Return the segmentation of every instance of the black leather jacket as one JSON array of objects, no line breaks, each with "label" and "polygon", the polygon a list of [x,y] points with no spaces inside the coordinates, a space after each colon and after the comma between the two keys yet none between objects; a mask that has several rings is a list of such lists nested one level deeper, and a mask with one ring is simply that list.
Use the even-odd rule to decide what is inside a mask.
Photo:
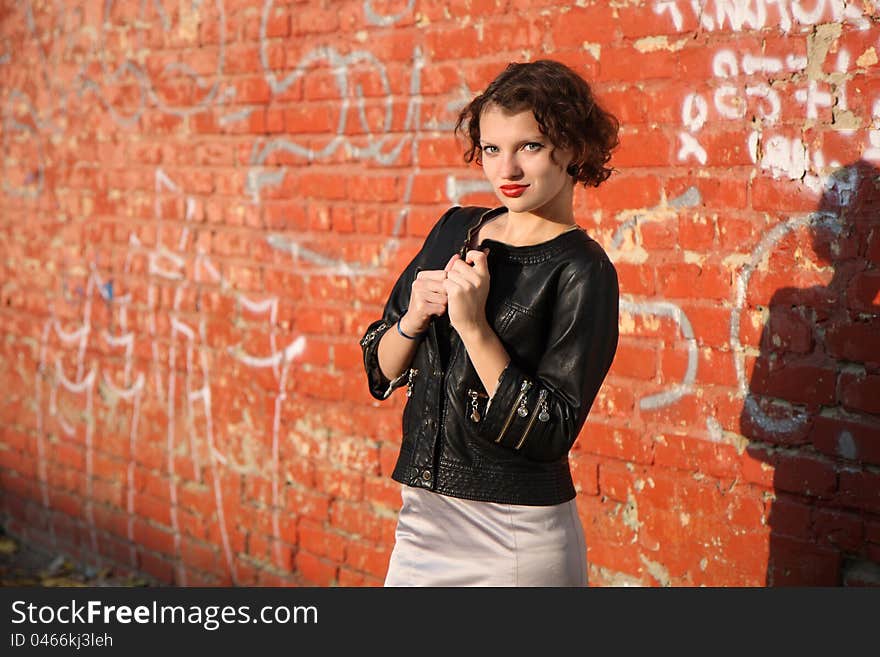
[{"label": "black leather jacket", "polygon": [[377,353],[380,339],[406,311],[414,278],[421,269],[443,269],[454,252],[464,253],[479,226],[507,209],[452,208],[441,217],[392,289],[381,319],[370,324],[360,342],[370,391],[374,398],[384,400],[397,388],[406,384],[408,397],[402,419],[403,439],[392,478],[398,482],[461,498],[511,504],[550,505],[571,500],[575,495],[567,455],[580,431],[617,349],[619,292],[616,270],[600,245],[580,230],[569,231],[539,245],[516,247],[486,238],[477,248],[490,247],[488,262],[491,284],[486,306],[487,318],[512,359],[501,375],[491,401],[455,329],[450,330],[449,364],[442,368],[435,317],[419,345],[407,371],[390,381],[379,368]]}]

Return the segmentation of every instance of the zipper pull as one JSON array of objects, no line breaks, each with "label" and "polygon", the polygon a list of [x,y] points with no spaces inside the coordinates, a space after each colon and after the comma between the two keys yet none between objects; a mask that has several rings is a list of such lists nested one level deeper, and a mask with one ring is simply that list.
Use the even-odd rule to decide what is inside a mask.
[{"label": "zipper pull", "polygon": [[366,335],[361,342],[361,346],[365,347],[371,343],[375,337],[377,333],[385,329],[387,325],[385,322],[382,322],[373,330]]},{"label": "zipper pull", "polygon": [[526,405],[526,393],[531,387],[531,382],[527,380],[524,380],[521,386],[520,399],[519,408],[518,406],[517,412],[520,417],[524,417],[528,416],[529,411]]},{"label": "zipper pull", "polygon": [[539,401],[540,411],[538,417],[539,421],[545,422],[549,421],[550,415],[548,409],[548,405],[546,401],[547,393],[547,389],[542,387],[539,397]]},{"label": "zipper pull", "polygon": [[478,408],[478,393],[472,389],[468,389],[468,393],[471,399],[471,410],[470,419],[474,422],[479,422],[481,418]]},{"label": "zipper pull", "polygon": [[414,376],[418,373],[419,370],[415,368],[410,368],[408,378],[406,397],[412,397],[413,380]]}]

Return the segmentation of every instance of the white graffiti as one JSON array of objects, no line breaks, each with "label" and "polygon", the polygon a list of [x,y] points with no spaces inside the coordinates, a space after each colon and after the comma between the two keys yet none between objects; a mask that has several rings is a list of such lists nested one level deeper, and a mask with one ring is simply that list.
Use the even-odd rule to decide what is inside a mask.
[{"label": "white graffiti", "polygon": [[[225,60],[226,20],[224,0],[214,0],[213,7],[202,9],[202,0],[174,3],[171,11],[167,11],[161,0],[141,3],[133,31],[128,20],[119,26],[114,23],[116,3],[112,0],[105,0],[103,17],[97,51],[100,56],[101,76],[99,81],[92,80],[85,71],[85,66],[80,72],[84,88],[94,92],[101,103],[121,125],[132,125],[140,118],[148,100],[165,113],[178,116],[188,116],[201,112],[217,98]],[[203,63],[191,64],[185,61],[169,61],[158,70],[153,70],[137,58],[127,58],[117,63],[108,61],[109,53],[119,52],[118,48],[107,48],[108,41],[118,39],[121,32],[126,40],[134,37],[130,47],[136,53],[147,52],[150,29],[158,21],[168,40],[199,48],[199,58],[213,50],[201,43],[200,32],[210,29],[216,32],[218,40],[216,51],[209,65],[210,71],[199,72],[196,68],[204,68]],[[140,91],[135,108],[122,108],[118,106],[115,94],[105,92],[115,86],[134,83]],[[187,101],[181,102],[173,97],[183,85],[185,90],[182,96]],[[176,90],[165,91],[166,85]],[[176,22],[172,23],[170,16],[175,16]],[[180,81],[186,80],[185,87]]]},{"label": "white graffiti", "polygon": [[[677,30],[683,30],[685,26],[681,6],[687,10],[705,31],[735,30],[757,30],[769,27],[776,27],[786,34],[796,25],[811,26],[822,22],[827,16],[831,21],[851,24],[860,29],[869,29],[871,22],[857,3],[844,0],[657,0],[653,6],[656,14],[668,14]],[[870,0],[860,4],[871,5]],[[873,1],[875,11],[879,5]]]},{"label": "white graffiti", "polygon": [[[847,118],[849,73],[851,65],[851,54],[845,49],[838,50],[834,73],[821,73],[822,60],[827,56],[829,44],[841,34],[833,27],[824,27],[815,40],[810,56],[769,57],[762,54],[721,49],[714,54],[711,61],[711,71],[718,83],[713,91],[711,108],[705,94],[696,92],[688,93],[683,100],[681,118],[684,129],[678,131],[680,145],[676,156],[681,163],[693,160],[704,166],[708,161],[708,154],[699,136],[713,109],[720,120],[741,123],[750,113],[753,118],[745,135],[747,150],[753,162],[772,177],[800,181],[813,192],[819,192],[827,181],[830,169],[840,168],[840,162],[828,159],[818,147],[811,150],[799,138],[774,131],[784,120],[782,90],[789,85],[796,87],[792,96],[804,110],[801,120],[806,125],[819,120],[823,112],[833,111],[839,120]],[[853,119],[849,130],[844,126],[838,128],[839,133],[852,135],[857,122]],[[767,76],[771,79],[754,82],[747,78],[756,74]],[[865,150],[871,151],[875,137],[870,131]],[[787,83],[781,88],[773,84],[776,79]],[[665,2],[663,12],[673,5]]]},{"label": "white graffiti", "polygon": [[620,304],[621,310],[636,315],[646,315],[671,319],[678,327],[683,338],[687,343],[688,362],[685,374],[681,382],[670,386],[666,391],[639,398],[639,407],[643,410],[653,410],[676,403],[684,396],[694,392],[694,382],[696,378],[698,361],[698,351],[696,339],[691,325],[686,315],[679,306],[670,302],[634,302],[622,297]]},{"label": "white graffiti", "polygon": [[740,321],[746,301],[746,294],[752,274],[781,238],[795,230],[809,225],[816,227],[820,225],[832,227],[838,224],[836,216],[821,216],[817,213],[790,219],[773,227],[764,237],[752,253],[749,261],[742,269],[736,279],[736,299],[731,313],[730,328],[730,339],[740,394],[744,397],[745,412],[764,429],[769,432],[790,433],[802,426],[809,419],[805,412],[793,406],[787,409],[788,413],[782,417],[773,417],[763,410],[750,390],[745,371],[745,360],[746,352],[740,340]]},{"label": "white graffiti", "polygon": [[[678,327],[680,333],[687,345],[688,362],[685,374],[680,382],[671,384],[665,391],[638,398],[640,409],[650,411],[677,403],[685,395],[693,393],[698,367],[698,346],[692,326],[686,314],[680,306],[668,301],[642,301],[632,295],[622,294],[620,305],[622,310],[633,315],[640,315],[672,320]],[[647,259],[648,255],[642,243],[639,226],[648,223],[661,223],[669,220],[668,214],[664,217],[663,208],[650,208],[647,213],[658,212],[658,217],[646,217],[639,214],[621,223],[613,235],[609,248],[609,254],[612,258],[622,260],[633,259],[637,262]],[[699,191],[694,187],[690,187],[683,194],[668,201],[668,206],[675,208],[696,206],[701,201]],[[631,242],[626,241],[629,235]]]},{"label": "white graffiti", "polygon": [[381,15],[376,13],[372,6],[372,0],[365,0],[364,5],[365,16],[368,22],[375,25],[386,26],[394,24],[407,14],[412,11],[415,0],[407,0],[407,4],[405,8],[397,14],[387,15]]},{"label": "white graffiti", "polygon": [[[274,95],[281,94],[317,64],[324,63],[333,74],[340,100],[335,137],[320,150],[301,144],[288,136],[268,140],[264,144],[254,143],[246,187],[253,203],[260,203],[262,189],[281,185],[288,174],[285,167],[266,167],[265,163],[271,155],[283,151],[310,161],[327,159],[342,147],[349,156],[359,160],[373,160],[382,165],[390,165],[397,161],[404,147],[409,143],[412,162],[409,168],[401,201],[403,205],[389,239],[372,263],[354,263],[328,257],[304,246],[288,235],[271,234],[266,241],[273,247],[291,254],[295,260],[301,259],[349,276],[375,271],[392,256],[399,246],[398,237],[409,211],[414,181],[420,172],[418,160],[418,145],[420,140],[421,72],[425,63],[420,47],[414,47],[408,102],[402,130],[404,134],[394,143],[388,143],[393,139],[389,134],[394,116],[391,90],[384,64],[368,51],[356,50],[344,56],[331,47],[320,47],[306,54],[291,73],[279,80],[269,65],[267,27],[274,0],[265,0],[260,28],[261,46],[261,59],[265,77]],[[352,86],[350,69],[356,67],[363,69],[363,63],[376,73],[385,92],[384,109],[379,137],[365,115],[363,90],[357,85]],[[360,137],[366,136],[368,145],[360,146],[346,135],[349,110],[353,103],[356,107],[361,131]],[[395,23],[403,14],[386,19]],[[369,14],[371,2],[367,2],[365,6]],[[411,9],[412,1],[404,13]]]},{"label": "white graffiti", "polygon": [[[736,296],[731,313],[730,326],[730,343],[734,361],[739,391],[744,399],[744,411],[764,430],[771,433],[791,433],[803,426],[809,419],[807,412],[789,404],[774,404],[775,414],[770,414],[760,405],[756,397],[749,389],[745,368],[746,350],[741,341],[741,318],[746,305],[746,296],[750,280],[754,272],[759,268],[781,239],[795,231],[807,228],[812,231],[827,230],[836,235],[841,233],[842,226],[839,213],[827,210],[820,210],[807,215],[793,217],[774,226],[763,237],[751,253],[750,259],[741,269],[736,278]],[[828,179],[825,189],[826,196],[834,200],[834,204],[842,210],[848,207],[854,198],[862,181],[856,169],[849,168],[838,171]]]},{"label": "white graffiti", "polygon": [[[211,358],[204,315],[195,324],[185,319],[182,304],[187,292],[206,282],[213,284],[251,314],[268,316],[270,354],[251,354],[244,345],[226,346],[227,355],[252,369],[271,369],[278,383],[274,412],[271,454],[267,468],[272,490],[273,532],[276,566],[285,568],[280,552],[280,465],[279,460],[280,420],[291,365],[303,352],[306,344],[304,336],[297,337],[289,344],[279,347],[275,333],[278,298],[253,299],[232,289],[205,253],[197,249],[191,274],[187,274],[186,264],[195,204],[161,168],[155,174],[156,245],[145,248],[134,234],[130,236],[124,274],[131,273],[135,259],[143,258],[152,277],[175,285],[170,308],[162,309],[158,299],[164,286],[152,282],[147,289],[147,322],[152,360],[152,385],[147,385],[147,372],[136,371],[134,355],[136,335],[127,329],[129,313],[134,310],[130,294],[115,294],[112,283],[104,280],[94,265],[83,293],[82,324],[69,331],[53,316],[44,326],[36,394],[38,413],[38,467],[44,507],[49,510],[46,445],[48,440],[47,419],[54,419],[66,434],[75,435],[77,422],[61,411],[57,399],[60,391],[85,396],[85,407],[75,415],[85,427],[86,489],[85,511],[95,543],[96,539],[92,505],[92,474],[95,384],[100,379],[104,397],[115,406],[121,399],[131,405],[129,448],[130,459],[126,468],[126,506],[129,540],[134,542],[135,496],[135,461],[142,403],[148,393],[164,401],[167,417],[165,449],[171,529],[176,555],[176,580],[185,585],[187,581],[182,544],[179,491],[182,474],[178,471],[177,456],[184,440],[193,465],[192,480],[200,482],[206,469],[212,482],[216,514],[228,575],[234,584],[237,580],[220,478],[222,468],[239,467],[217,446],[213,429]],[[86,374],[86,349],[92,334],[91,320],[93,300],[97,295],[113,309],[118,332],[102,331],[101,336],[108,348],[123,348],[122,382],[117,383],[108,371],[101,371],[102,363],[92,362]],[[184,201],[186,226],[173,246],[166,243],[162,206],[169,194]],[[61,357],[73,347],[77,357],[76,373],[65,373]],[[178,362],[181,356],[184,364],[182,381],[177,377]],[[59,347],[50,349],[50,336],[58,336]],[[183,410],[183,424],[177,421],[178,406]],[[44,388],[48,386],[48,406],[44,408]],[[137,565],[134,546],[131,550],[132,567]],[[159,326],[168,326],[168,333],[162,336]],[[201,430],[196,426],[198,417],[204,418]],[[167,361],[160,355],[167,344]],[[179,435],[179,426],[185,427],[184,436]]]}]

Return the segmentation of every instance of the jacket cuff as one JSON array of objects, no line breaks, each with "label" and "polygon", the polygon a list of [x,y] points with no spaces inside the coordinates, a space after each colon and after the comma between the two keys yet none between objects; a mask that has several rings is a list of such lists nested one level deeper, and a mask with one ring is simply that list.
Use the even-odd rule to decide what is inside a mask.
[{"label": "jacket cuff", "polygon": [[395,389],[403,385],[407,375],[407,369],[401,375],[392,380],[388,379],[381,370],[378,359],[378,345],[387,330],[394,326],[394,321],[382,319],[370,324],[360,342],[363,353],[364,366],[367,374],[369,391],[375,399],[384,400],[388,398]]},{"label": "jacket cuff", "polygon": [[511,360],[501,374],[495,391],[486,408],[483,420],[480,424],[478,434],[484,439],[509,448],[519,450],[525,445],[526,439],[538,433],[548,421],[539,419],[540,408],[548,393],[534,376],[529,375]]}]

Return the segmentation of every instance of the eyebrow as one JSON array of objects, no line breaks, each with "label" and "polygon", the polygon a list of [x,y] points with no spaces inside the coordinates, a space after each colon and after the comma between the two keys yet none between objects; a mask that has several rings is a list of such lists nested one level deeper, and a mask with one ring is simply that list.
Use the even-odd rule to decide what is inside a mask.
[{"label": "eyebrow", "polygon": [[[534,137],[522,140],[517,143],[517,145],[527,144],[528,143],[543,142],[547,139],[542,136],[538,137]],[[496,145],[492,142],[487,140],[481,139],[480,141],[481,145]]]}]

